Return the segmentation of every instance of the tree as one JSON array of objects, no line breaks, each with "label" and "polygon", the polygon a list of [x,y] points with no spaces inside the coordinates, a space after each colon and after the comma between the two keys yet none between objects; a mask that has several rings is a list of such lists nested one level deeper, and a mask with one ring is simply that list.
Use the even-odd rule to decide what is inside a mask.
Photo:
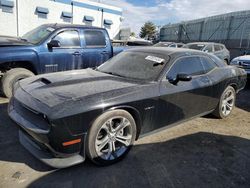
[{"label": "tree", "polygon": [[136,35],[135,32],[131,32],[130,36],[133,37],[137,36]]},{"label": "tree", "polygon": [[147,37],[145,38],[149,39],[153,38],[156,33],[156,27],[154,23],[149,21],[145,23],[141,28],[139,36],[142,38],[143,38]]}]

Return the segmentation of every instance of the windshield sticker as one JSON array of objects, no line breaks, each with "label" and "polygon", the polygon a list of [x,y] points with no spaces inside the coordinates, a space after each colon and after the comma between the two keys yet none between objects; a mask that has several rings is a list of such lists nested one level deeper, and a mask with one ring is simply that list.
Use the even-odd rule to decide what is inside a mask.
[{"label": "windshield sticker", "polygon": [[47,31],[52,32],[56,29],[53,29],[55,28],[49,27],[48,26]]},{"label": "windshield sticker", "polygon": [[165,60],[161,58],[153,56],[148,56],[144,59],[158,63],[163,63]]}]

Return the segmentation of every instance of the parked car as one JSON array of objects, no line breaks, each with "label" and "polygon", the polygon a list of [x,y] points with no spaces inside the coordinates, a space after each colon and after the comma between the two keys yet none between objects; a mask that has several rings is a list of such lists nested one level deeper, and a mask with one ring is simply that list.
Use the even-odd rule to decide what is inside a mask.
[{"label": "parked car", "polygon": [[180,43],[170,42],[159,42],[157,43],[152,46],[159,47],[167,47],[180,48],[184,46],[184,43]]},{"label": "parked car", "polygon": [[230,65],[237,66],[237,67],[245,69],[246,73],[247,71],[248,78],[250,78],[250,55],[243,55],[245,56],[240,56],[233,59],[230,63]]},{"label": "parked car", "polygon": [[229,64],[230,60],[230,53],[227,48],[226,48],[224,44],[208,42],[197,42],[193,43],[189,43],[183,46],[183,48],[187,48],[197,50],[203,51],[204,52],[213,54],[224,61],[227,64]]},{"label": "parked car", "polygon": [[116,162],[123,158],[129,151],[135,140],[141,135],[158,130],[166,126],[182,122],[198,116],[212,113],[219,118],[225,118],[229,116],[235,105],[236,93],[243,89],[246,83],[246,71],[233,66],[227,66],[218,58],[203,52],[178,48],[168,48],[146,47],[144,48],[136,48],[121,52],[94,70],[89,69],[69,71],[36,76],[19,81],[14,88],[14,95],[10,101],[8,111],[9,115],[20,127],[19,135],[21,144],[40,160],[49,165],[58,168],[63,168],[83,162],[87,156],[95,163],[101,165],[108,165]]},{"label": "parked car", "polygon": [[[0,37],[0,75],[2,75],[1,81],[1,85],[3,92],[7,97],[11,97],[14,83],[19,80],[27,77],[44,73],[86,68],[91,67],[95,67],[103,63],[114,55],[112,45],[106,29],[88,26],[66,24],[45,24],[29,32],[20,38],[8,37],[4,36]],[[122,48],[114,50],[115,53],[119,53],[123,49]]]}]

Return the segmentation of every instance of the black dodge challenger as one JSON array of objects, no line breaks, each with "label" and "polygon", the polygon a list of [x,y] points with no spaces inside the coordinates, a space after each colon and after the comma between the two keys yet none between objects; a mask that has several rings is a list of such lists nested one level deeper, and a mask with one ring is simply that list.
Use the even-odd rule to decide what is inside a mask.
[{"label": "black dodge challenger", "polygon": [[14,95],[9,104],[8,114],[20,127],[19,135],[21,144],[35,156],[45,163],[53,167],[62,168],[81,163],[88,157],[95,163],[101,165],[111,164],[123,158],[129,151],[135,140],[141,135],[200,116],[212,113],[219,118],[226,118],[231,112],[235,104],[236,93],[245,87],[246,81],[246,72],[242,69],[226,65],[217,57],[198,51],[186,49],[148,47],[132,49],[122,52],[94,70],[92,69],[78,70],[42,75],[25,79],[17,83],[14,88]]}]

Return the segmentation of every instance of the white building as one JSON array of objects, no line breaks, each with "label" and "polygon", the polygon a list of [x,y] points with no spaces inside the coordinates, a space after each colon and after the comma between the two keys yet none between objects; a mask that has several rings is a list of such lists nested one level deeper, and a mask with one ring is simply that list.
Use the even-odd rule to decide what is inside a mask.
[{"label": "white building", "polygon": [[99,27],[105,27],[108,31],[111,38],[112,38],[119,34],[120,26],[123,19],[122,14],[122,9],[120,8],[103,4],[84,0],[0,0],[0,35],[17,36],[21,36],[32,29],[42,24],[49,23],[67,23],[78,24],[91,25]]}]

